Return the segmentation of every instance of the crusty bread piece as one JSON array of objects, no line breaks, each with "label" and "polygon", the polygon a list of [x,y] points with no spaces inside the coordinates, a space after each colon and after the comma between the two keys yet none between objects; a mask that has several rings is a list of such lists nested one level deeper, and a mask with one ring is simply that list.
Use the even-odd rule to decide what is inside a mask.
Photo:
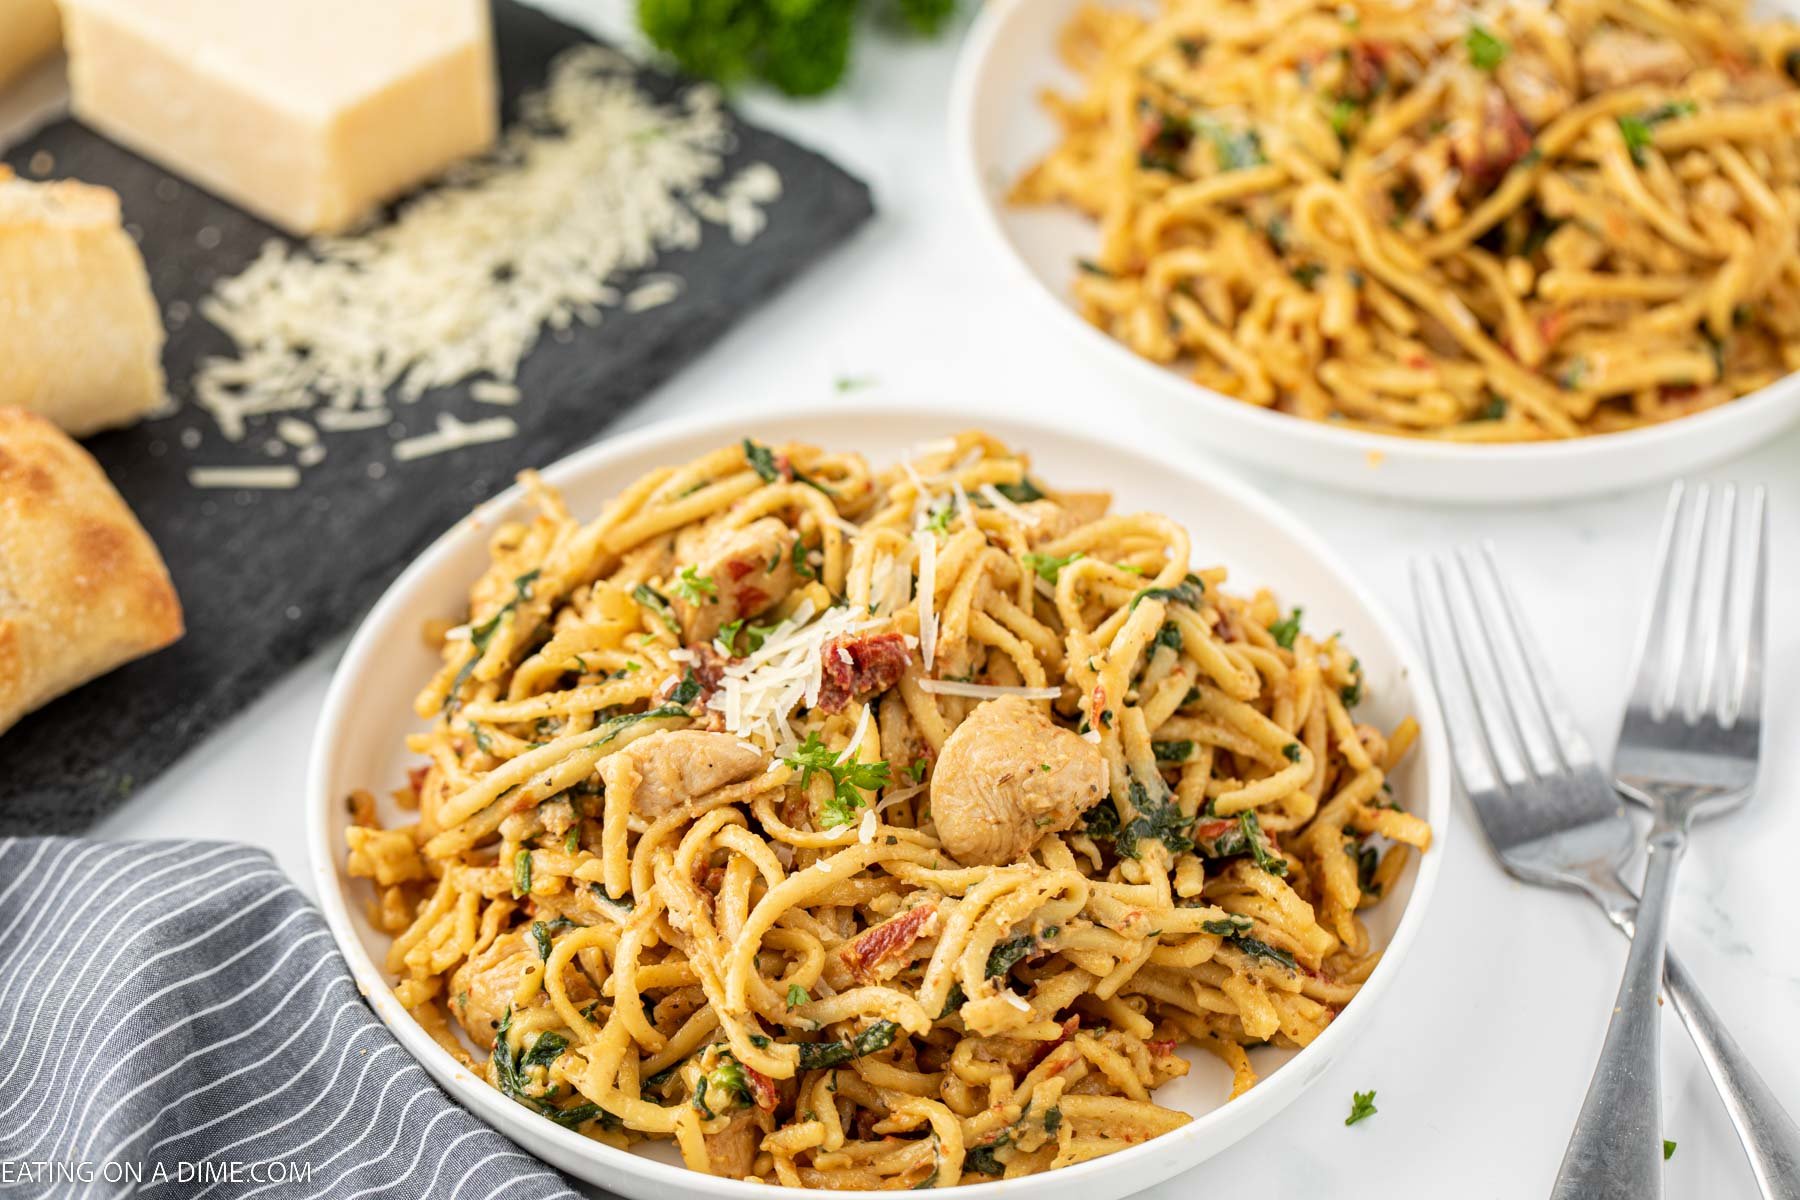
[{"label": "crusty bread piece", "polygon": [[164,380],[160,364],[163,331],[140,250],[122,228],[119,198],[112,190],[69,180],[38,184],[17,178],[0,165],[0,403],[39,412],[76,437],[134,422],[164,402]]},{"label": "crusty bread piece", "polygon": [[92,457],[47,420],[15,408],[0,408],[0,733],[40,705],[124,663],[173,643],[184,633],[180,603],[156,547]]},{"label": "crusty bread piece", "polygon": [[55,0],[0,0],[0,89],[54,52],[61,43],[59,14]]}]

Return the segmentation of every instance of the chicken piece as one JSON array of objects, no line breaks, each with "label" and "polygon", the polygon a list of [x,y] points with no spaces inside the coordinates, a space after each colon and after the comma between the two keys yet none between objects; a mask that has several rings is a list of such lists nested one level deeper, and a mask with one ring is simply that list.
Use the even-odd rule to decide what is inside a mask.
[{"label": "chicken piece", "polygon": [[687,644],[710,642],[721,627],[735,619],[757,617],[788,593],[797,579],[792,555],[796,536],[784,522],[768,516],[739,529],[729,529],[714,537],[677,579],[694,580],[686,594],[672,586],[670,598]]},{"label": "chicken piece", "polygon": [[1604,28],[1595,32],[1581,48],[1579,61],[1585,87],[1590,93],[1641,83],[1672,85],[1682,81],[1695,67],[1685,48],[1677,41],[1622,29]]},{"label": "chicken piece", "polygon": [[1540,129],[1546,126],[1575,102],[1567,88],[1557,80],[1553,68],[1536,55],[1514,54],[1507,57],[1496,70],[1496,78],[1512,106],[1532,128]]},{"label": "chicken piece", "polygon": [[685,729],[660,731],[635,741],[599,762],[599,773],[607,789],[624,788],[632,792],[631,810],[649,821],[720,788],[749,779],[766,767],[762,751],[730,734]]},{"label": "chicken piece", "polygon": [[1063,831],[1107,793],[1108,771],[1098,747],[1054,723],[1030,702],[1014,695],[983,702],[950,734],[933,772],[930,787],[932,816],[944,848],[963,865],[999,865],[1019,862],[1043,834]]},{"label": "chicken piece", "polygon": [[1039,519],[1037,525],[1028,527],[1025,531],[1027,542],[1034,547],[1063,536],[1084,525],[1103,518],[1110,506],[1110,492],[1072,492],[1061,494],[1061,502],[1047,499],[1032,501],[1019,506]]},{"label": "chicken piece", "polygon": [[541,962],[534,943],[529,940],[527,930],[522,928],[499,936],[483,950],[463,962],[451,976],[449,990],[449,1009],[471,1038],[485,1050],[491,1050],[497,1029],[526,971]]},{"label": "chicken piece", "polygon": [[734,1116],[723,1132],[704,1135],[703,1139],[708,1158],[710,1173],[716,1176],[741,1179],[750,1174],[763,1135],[753,1113],[744,1111]]}]

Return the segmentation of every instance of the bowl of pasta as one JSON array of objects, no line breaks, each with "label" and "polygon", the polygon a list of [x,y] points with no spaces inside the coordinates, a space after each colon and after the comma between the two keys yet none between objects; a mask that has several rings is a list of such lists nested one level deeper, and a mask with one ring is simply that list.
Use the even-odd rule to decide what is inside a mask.
[{"label": "bowl of pasta", "polygon": [[1161,426],[1187,432],[1213,452],[1315,481],[1394,496],[1487,502],[1545,499],[1631,487],[1750,449],[1800,418],[1800,189],[1800,25],[1755,20],[1733,4],[1682,2],[1657,10],[1556,0],[1540,5],[1430,6],[1362,0],[1145,0],[999,0],[986,6],[963,51],[951,106],[952,157],[973,222],[1030,307],[1082,345]]},{"label": "bowl of pasta", "polygon": [[1311,533],[1243,485],[1147,450],[1017,420],[970,432],[954,412],[914,408],[681,421],[606,440],[489,501],[418,558],[368,615],[337,670],[315,743],[308,788],[314,884],[332,929],[372,1007],[455,1099],[546,1161],[620,1194],[750,1197],[769,1184],[865,1192],[948,1186],[1109,1200],[1190,1168],[1276,1115],[1366,1026],[1424,920],[1450,818],[1447,757],[1427,676],[1394,625]]}]

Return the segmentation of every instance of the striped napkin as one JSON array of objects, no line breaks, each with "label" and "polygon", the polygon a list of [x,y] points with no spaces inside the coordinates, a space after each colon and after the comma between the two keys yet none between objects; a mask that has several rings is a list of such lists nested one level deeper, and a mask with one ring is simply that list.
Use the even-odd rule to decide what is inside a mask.
[{"label": "striped napkin", "polygon": [[451,1102],[380,1023],[360,996],[318,912],[260,849],[221,843],[32,839],[0,839],[0,1196],[63,1197],[139,1195],[160,1200],[258,1197],[342,1200],[370,1196],[448,1200],[580,1200],[565,1179]]}]

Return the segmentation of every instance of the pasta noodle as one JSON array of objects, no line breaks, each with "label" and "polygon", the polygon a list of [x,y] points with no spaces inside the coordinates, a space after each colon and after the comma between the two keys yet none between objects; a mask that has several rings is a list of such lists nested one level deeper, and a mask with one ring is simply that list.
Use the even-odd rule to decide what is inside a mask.
[{"label": "pasta noodle", "polygon": [[444,661],[417,701],[431,728],[407,743],[424,760],[395,797],[417,820],[384,829],[368,792],[352,797],[348,871],[372,884],[371,919],[394,936],[387,962],[402,1001],[444,1046],[521,1104],[610,1145],[670,1139],[692,1169],[794,1186],[900,1188],[1025,1175],[1115,1151],[1182,1125],[1188,1117],[1155,1101],[1156,1088],[1189,1070],[1181,1045],[1212,1051],[1232,1070],[1234,1096],[1256,1081],[1245,1046],[1306,1046],[1352,1000],[1378,958],[1358,911],[1378,902],[1431,829],[1396,803],[1385,781],[1412,738],[1410,719],[1388,734],[1356,720],[1362,670],[1338,638],[1315,639],[1267,593],[1229,594],[1222,568],[1192,568],[1187,531],[1161,514],[1110,515],[1105,494],[1053,491],[1029,475],[1029,460],[982,433],[963,433],[877,475],[856,455],[747,441],[646,475],[584,525],[531,473],[538,516],[498,527],[463,623],[428,630]]},{"label": "pasta noodle", "polygon": [[1800,25],[1749,23],[1738,0],[1563,0],[1470,6],[1369,0],[1163,0],[1155,12],[1093,4],[1078,11],[1061,38],[1065,61],[1084,78],[1081,93],[1043,98],[1062,131],[1058,145],[1015,184],[1015,203],[1072,205],[1099,221],[1099,250],[1072,284],[1081,314],[1140,355],[1181,369],[1207,388],[1277,411],[1357,429],[1468,442],[1540,440],[1619,431],[1692,414],[1758,390],[1800,367]]}]

